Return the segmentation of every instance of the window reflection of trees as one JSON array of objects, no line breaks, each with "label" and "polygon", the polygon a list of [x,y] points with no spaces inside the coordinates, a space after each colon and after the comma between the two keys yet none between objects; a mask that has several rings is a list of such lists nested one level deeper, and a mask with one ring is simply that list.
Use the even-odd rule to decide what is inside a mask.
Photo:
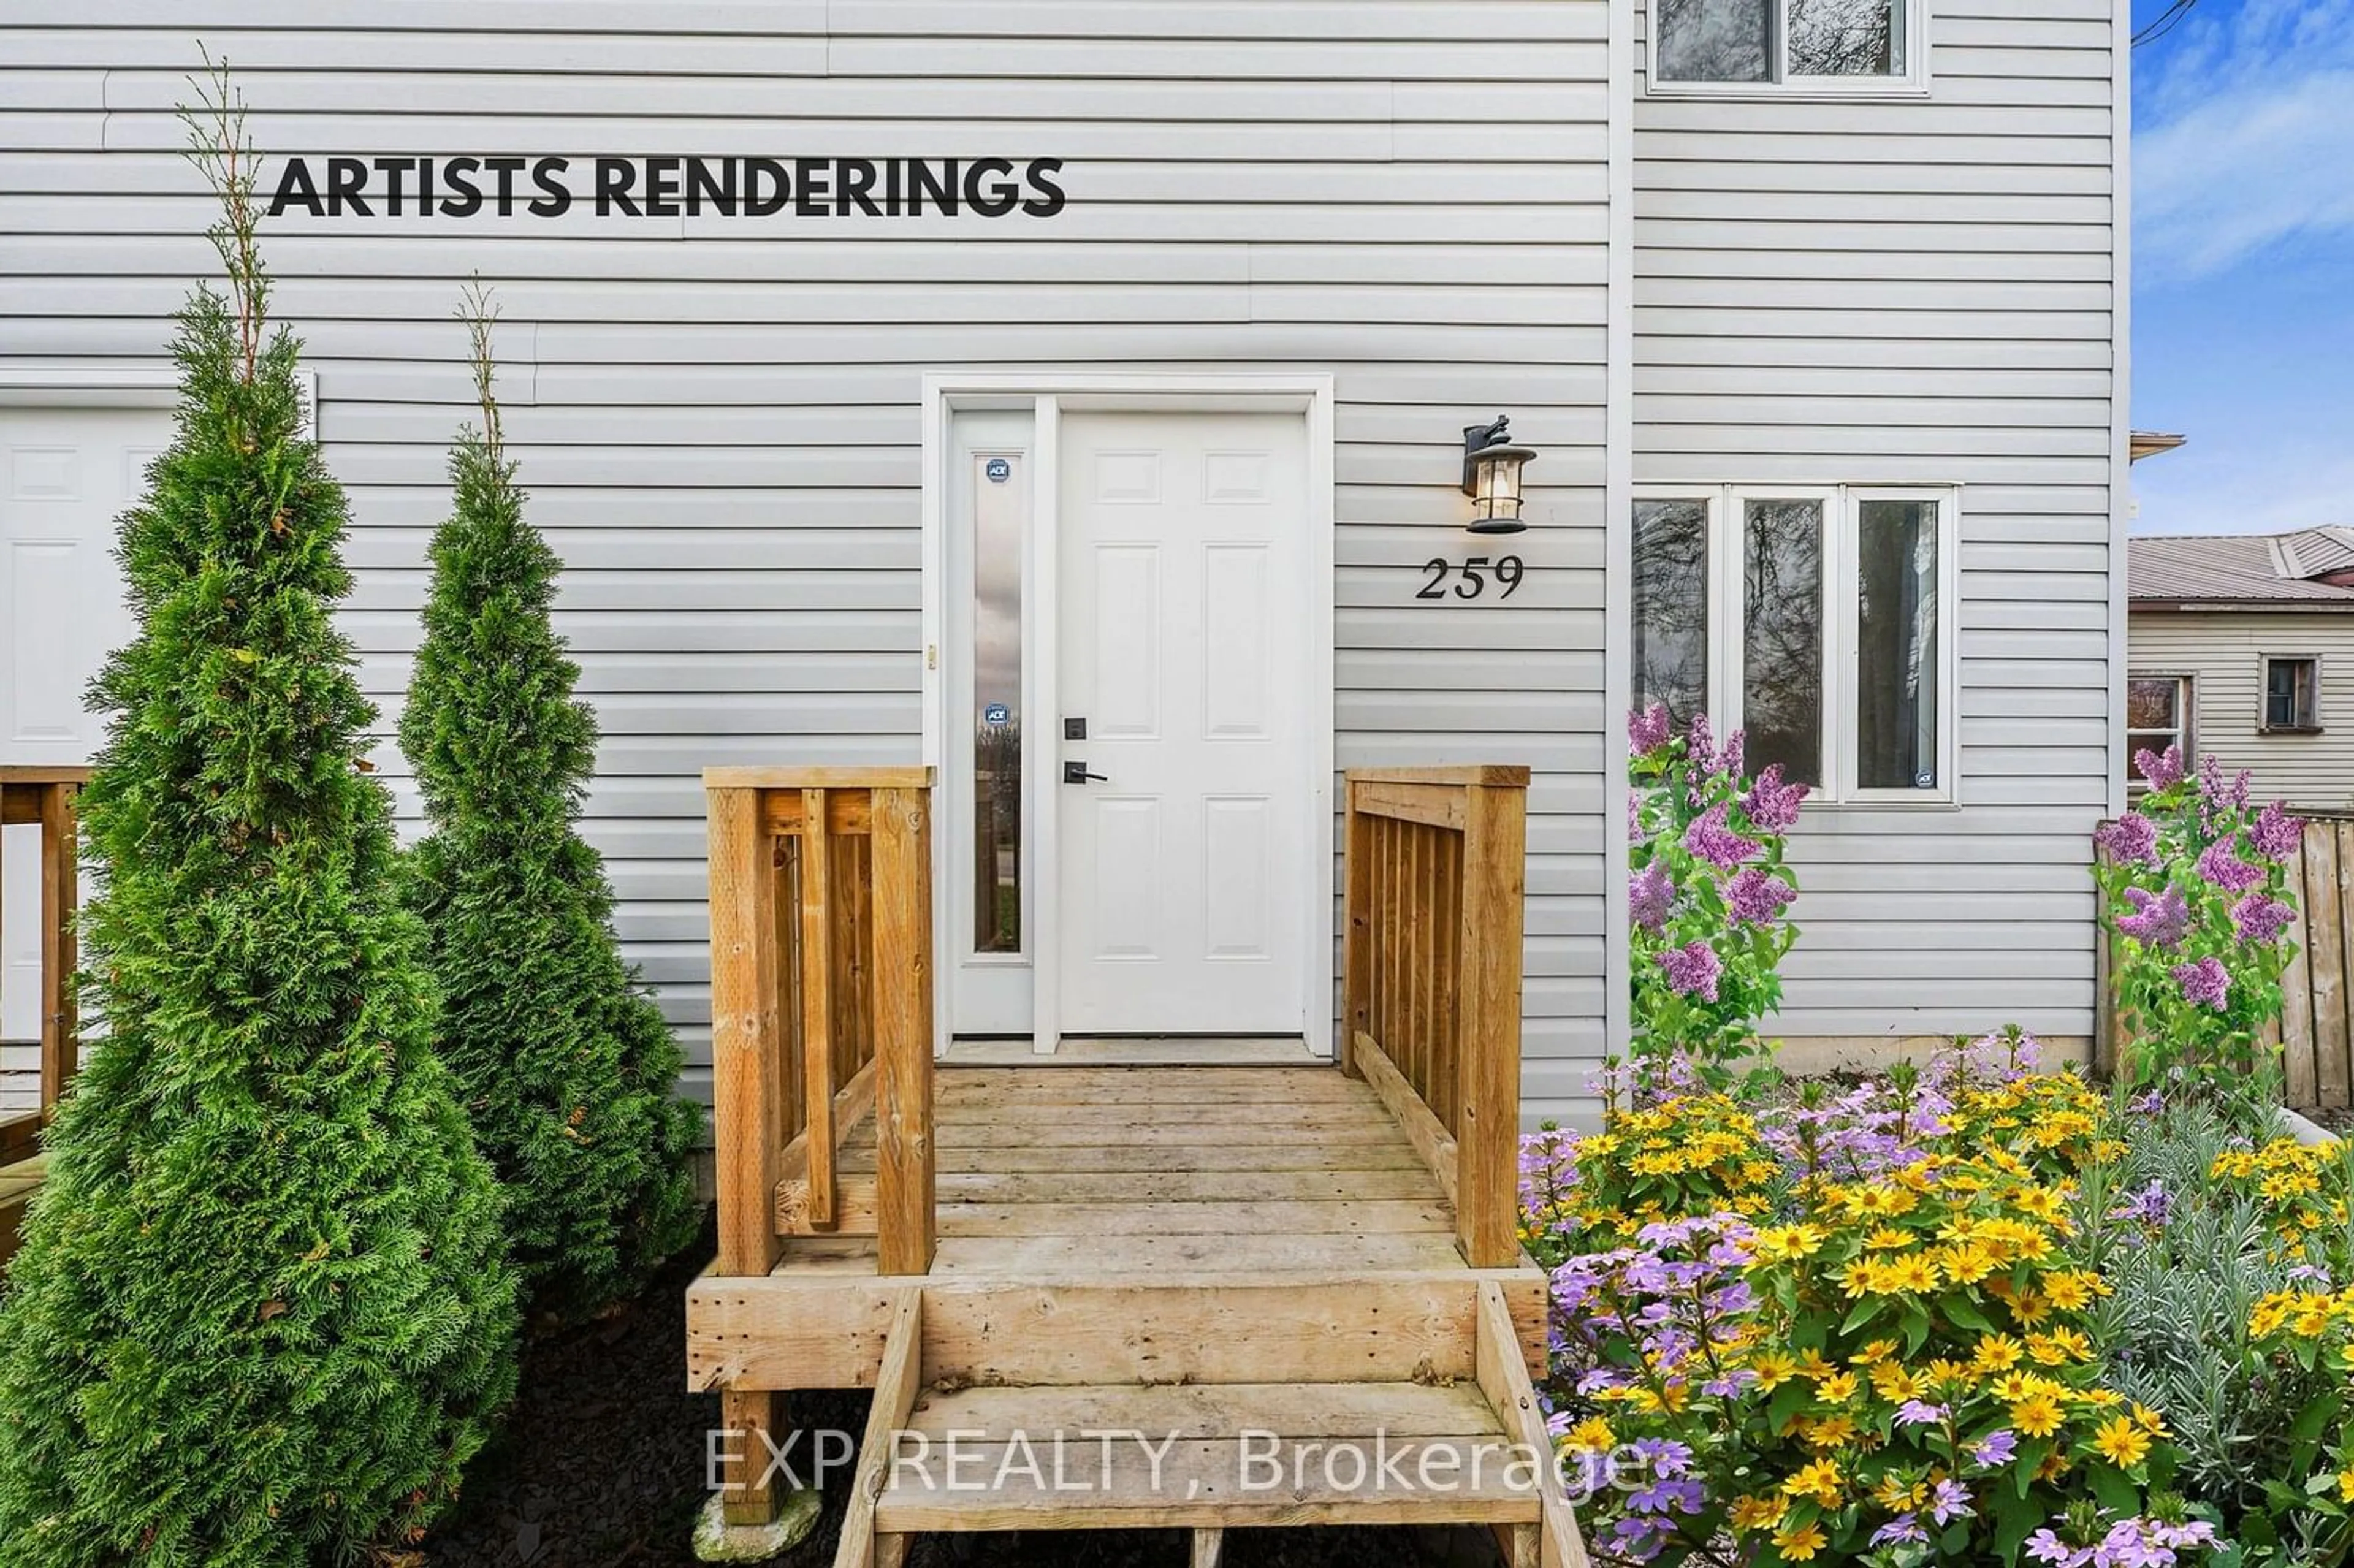
[{"label": "window reflection of trees", "polygon": [[1634,699],[1639,708],[1664,702],[1679,730],[1706,707],[1708,697],[1709,571],[1708,506],[1703,501],[1638,501],[1634,514]]},{"label": "window reflection of trees", "polygon": [[1859,515],[1857,708],[1858,785],[1873,789],[1907,789],[1935,783],[1936,763],[1937,558],[1935,503],[1915,502],[1862,502]]},{"label": "window reflection of trees", "polygon": [[1021,733],[1019,724],[984,724],[976,727],[974,741],[976,785],[975,951],[986,953],[1013,953],[1021,951],[1020,866],[1022,805]]},{"label": "window reflection of trees", "polygon": [[1773,0],[1659,0],[1658,68],[1662,79],[1695,81],[1759,81],[1770,79],[1771,15]]},{"label": "window reflection of trees", "polygon": [[1745,514],[1743,726],[1746,733],[1746,760],[1752,772],[1779,762],[1787,779],[1821,784],[1823,508],[1818,501],[1749,501]]},{"label": "window reflection of trees", "polygon": [[1788,71],[1791,76],[1882,76],[1898,74],[1901,69],[1894,58],[1893,0],[1788,0]]}]

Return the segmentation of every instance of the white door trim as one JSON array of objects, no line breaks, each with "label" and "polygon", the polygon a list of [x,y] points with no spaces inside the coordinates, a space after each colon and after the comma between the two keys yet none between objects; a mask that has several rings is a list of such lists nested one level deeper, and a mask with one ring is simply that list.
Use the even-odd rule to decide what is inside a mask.
[{"label": "white door trim", "polygon": [[[945,645],[946,474],[954,411],[1024,408],[1034,411],[1035,465],[1030,551],[1025,572],[1025,705],[1054,735],[1040,732],[1047,759],[1057,754],[1055,569],[1060,415],[1063,410],[1297,411],[1307,420],[1308,510],[1302,618],[1306,652],[1301,662],[1310,784],[1304,801],[1311,876],[1302,952],[1302,1020],[1308,1049],[1330,1055],[1334,1009],[1334,556],[1333,380],[1321,374],[927,374],[922,391],[923,761],[945,767],[946,694],[943,662],[961,655]],[[1049,767],[1024,768],[1034,850],[1034,1039],[1039,1051],[1052,1051],[1060,1038],[1057,815],[1061,795]],[[947,830],[942,829],[934,858],[934,952],[949,954]],[[936,963],[936,1036],[944,1051],[951,1031],[954,964]]]}]

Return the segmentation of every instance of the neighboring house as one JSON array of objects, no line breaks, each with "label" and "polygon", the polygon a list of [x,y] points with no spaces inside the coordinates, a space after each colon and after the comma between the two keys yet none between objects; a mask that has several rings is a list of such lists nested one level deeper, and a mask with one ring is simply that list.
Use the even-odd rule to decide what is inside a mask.
[{"label": "neighboring house", "polygon": [[[306,337],[326,456],[353,497],[351,631],[380,702],[403,692],[451,430],[470,413],[455,287],[475,270],[498,289],[507,436],[538,521],[568,564],[560,614],[607,734],[586,827],[612,866],[621,932],[708,1081],[703,765],[929,760],[939,767],[943,1031],[1021,1036],[1052,1012],[1104,1034],[1193,1030],[1331,1039],[1335,768],[1459,760],[1532,764],[1524,1011],[1529,1113],[1579,1112],[1595,1062],[1626,1030],[1622,714],[1649,695],[1701,706],[1819,789],[1793,853],[1805,886],[1780,1033],[1849,1049],[2018,1022],[2078,1043],[2094,1026],[2090,831],[2120,802],[2126,415],[2124,10],[2103,0],[1681,0],[1659,27],[1638,5],[1593,0],[623,4],[264,4],[16,0],[0,32],[0,420],[9,472],[0,585],[20,632],[0,642],[0,761],[86,756],[80,683],[122,625],[104,561],[111,518],[164,433],[170,312],[213,264],[175,109],[203,37],[234,62],[276,183],[297,156],[311,182],[264,230],[279,314]],[[1532,449],[1522,535],[1469,535],[1459,431],[1502,412]],[[1163,814],[1109,758],[1153,736],[1193,795]],[[416,796],[389,745],[376,758],[410,815]],[[1067,761],[1115,778],[1065,786]]]},{"label": "neighboring house", "polygon": [[2250,769],[2257,794],[2308,809],[2354,810],[2354,527],[2325,526],[2280,535],[2142,537],[2131,540],[2127,768],[2133,750],[2179,744],[2192,763],[2212,757],[2228,774]]}]

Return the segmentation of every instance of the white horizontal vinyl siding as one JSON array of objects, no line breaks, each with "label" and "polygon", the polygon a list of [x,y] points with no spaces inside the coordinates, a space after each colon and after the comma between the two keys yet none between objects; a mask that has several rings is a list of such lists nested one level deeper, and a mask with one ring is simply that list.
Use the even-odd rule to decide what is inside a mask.
[{"label": "white horizontal vinyl siding", "polygon": [[[2191,753],[2194,758],[2215,758],[2229,777],[2247,768],[2258,799],[2281,799],[2308,810],[2354,810],[2354,614],[2345,609],[2204,611],[2137,607],[2128,619],[2131,673],[2189,676],[2192,679]],[[2263,661],[2269,655],[2315,657],[2318,662],[2319,734],[2264,734]]]},{"label": "white horizontal vinyl siding", "polygon": [[1928,94],[1880,101],[1763,94],[1734,100],[1636,96],[1636,483],[1960,484],[1959,810],[1808,806],[1792,842],[1802,938],[1784,966],[1786,1000],[1773,1033],[1850,1041],[1979,1032],[2012,1021],[2050,1036],[2085,1036],[2093,1031],[2094,942],[2089,840],[2109,795],[2112,399],[2120,212],[2112,211],[2114,21],[2108,0],[1930,0]]},{"label": "white horizontal vinyl siding", "polygon": [[[1526,1006],[1532,1114],[1561,1111],[1603,1045],[1603,481],[1607,97],[1602,0],[1190,0],[620,5],[612,0],[13,0],[0,40],[0,357],[155,362],[190,279],[211,275],[208,201],[176,153],[197,37],[233,64],[265,154],[1062,157],[1069,207],[1055,219],[599,217],[280,218],[263,228],[278,304],[319,375],[326,460],[351,489],[356,588],[345,617],[388,733],[415,643],[428,537],[446,509],[445,450],[469,407],[455,290],[475,270],[497,290],[505,429],[537,523],[568,563],[558,615],[606,733],[586,832],[609,858],[625,944],[689,1044],[692,1092],[707,1092],[708,1002],[701,767],[732,762],[894,763],[916,759],[920,725],[919,388],[926,371],[1328,370],[1336,379],[1338,758],[1342,767],[1490,760],[1532,764]],[[1530,533],[1490,548],[1460,532],[1459,428],[1502,412],[1535,448]],[[1417,604],[1425,559],[1511,550],[1530,567],[1510,604]],[[417,809],[404,764],[387,745],[376,756],[408,819]]]}]

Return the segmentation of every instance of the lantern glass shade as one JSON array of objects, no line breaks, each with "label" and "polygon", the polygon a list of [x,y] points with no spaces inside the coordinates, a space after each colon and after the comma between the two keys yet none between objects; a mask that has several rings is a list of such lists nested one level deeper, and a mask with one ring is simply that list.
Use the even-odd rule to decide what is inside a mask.
[{"label": "lantern glass shade", "polygon": [[1469,530],[1475,533],[1514,533],[1526,529],[1522,518],[1522,468],[1533,454],[1529,449],[1501,443],[1474,452],[1473,513]]}]

